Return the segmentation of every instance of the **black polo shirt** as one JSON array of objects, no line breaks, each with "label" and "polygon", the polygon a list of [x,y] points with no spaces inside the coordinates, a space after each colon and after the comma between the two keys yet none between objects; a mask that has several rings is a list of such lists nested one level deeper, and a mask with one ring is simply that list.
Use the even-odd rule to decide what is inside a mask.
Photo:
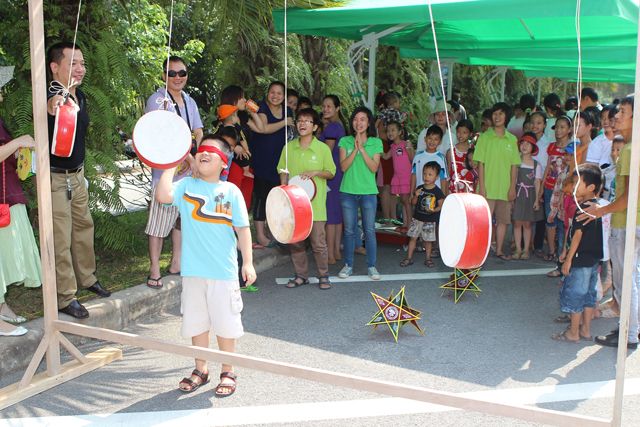
[{"label": "black polo shirt", "polygon": [[[50,154],[50,166],[56,168],[69,170],[77,168],[83,165],[85,157],[85,140],[87,131],[89,124],[89,117],[87,109],[86,97],[80,89],[76,89],[76,95],[77,99],[72,96],[71,97],[79,106],[80,110],[78,112],[74,147],[70,157],[61,157]],[[48,115],[49,143],[49,153],[51,149],[55,124],[55,115]],[[47,96],[47,100],[57,94],[49,89]]]}]

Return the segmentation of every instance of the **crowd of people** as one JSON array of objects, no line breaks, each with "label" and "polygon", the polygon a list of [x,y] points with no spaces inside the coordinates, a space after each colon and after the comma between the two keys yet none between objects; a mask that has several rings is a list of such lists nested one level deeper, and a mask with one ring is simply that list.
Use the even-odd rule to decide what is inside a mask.
[{"label": "crowd of people", "polygon": [[[210,331],[216,335],[221,349],[234,352],[235,342],[242,334],[240,289],[256,292],[253,252],[279,245],[270,235],[265,211],[268,192],[295,177],[313,181],[317,193],[311,202],[314,220],[308,241],[315,260],[319,289],[332,289],[328,266],[341,264],[337,276],[343,280],[353,274],[357,254],[365,255],[368,277],[378,281],[376,228],[393,224],[398,235],[407,236],[406,254],[398,261],[401,267],[410,267],[417,249],[425,253],[424,266],[431,269],[439,256],[438,231],[440,212],[447,194],[469,192],[485,196],[495,221],[493,255],[506,263],[538,256],[557,266],[547,275],[561,278],[560,313],[556,320],[570,325],[553,339],[574,342],[591,338],[590,325],[592,318],[618,316],[621,293],[633,106],[633,97],[602,106],[594,89],[583,88],[580,99],[568,99],[564,105],[555,93],[546,95],[539,106],[532,95],[523,95],[515,107],[501,101],[481,113],[479,131],[459,99],[436,101],[429,119],[415,141],[407,133],[408,112],[402,110],[400,94],[392,91],[379,94],[375,113],[362,105],[347,115],[337,95],[326,95],[318,106],[277,80],[270,84],[262,102],[247,101],[242,87],[228,86],[221,93],[214,129],[205,129],[196,103],[186,90],[189,73],[186,61],[172,55],[163,65],[162,77],[165,84],[148,98],[145,112],[164,108],[179,115],[192,131],[193,149],[181,166],[167,170],[152,170],[152,195],[147,226],[150,266],[147,287],[158,289],[164,285],[159,263],[164,239],[172,235],[172,257],[167,273],[182,276],[183,334],[197,346],[208,346]],[[96,280],[92,222],[83,172],[86,132],[89,122],[84,93],[78,88],[85,74],[82,51],[70,44],[61,43],[49,48],[48,62],[52,80],[63,83],[69,74],[76,84],[64,88],[79,108],[75,145],[70,157],[51,156],[52,198],[59,311],[79,319],[90,315],[74,296],[78,288],[86,288],[104,298],[110,293]],[[0,335],[22,335],[27,329],[13,324],[23,321],[2,300],[7,285],[19,283],[34,287],[40,284],[37,250],[15,174],[15,150],[20,147],[33,147],[33,140],[27,137],[14,139],[2,134],[0,156],[3,161],[3,200],[11,204],[11,225],[1,229]],[[289,245],[294,275],[285,286],[295,288],[311,283],[305,241]],[[191,392],[210,380],[206,360],[196,360],[195,370],[178,385],[183,392]],[[638,347],[638,274],[634,276],[628,347]],[[215,394],[222,397],[234,394],[236,379],[232,366],[224,365]],[[24,236],[16,261],[5,257],[5,232]],[[49,89],[48,114],[52,134],[56,109],[65,94]],[[617,331],[595,339],[602,345],[617,346]],[[640,226],[636,228],[634,264],[638,269]],[[255,228],[255,243],[249,231],[250,220]],[[599,302],[613,288],[611,300]]]}]

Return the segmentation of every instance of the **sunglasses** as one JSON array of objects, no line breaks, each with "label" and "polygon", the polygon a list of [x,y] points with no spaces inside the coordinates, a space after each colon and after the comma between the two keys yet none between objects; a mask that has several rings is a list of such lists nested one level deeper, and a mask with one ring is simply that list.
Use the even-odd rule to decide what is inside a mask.
[{"label": "sunglasses", "polygon": [[187,76],[187,71],[185,70],[176,71],[174,70],[169,70],[167,73],[168,77],[172,77],[170,78],[177,77],[175,76],[183,77]]}]

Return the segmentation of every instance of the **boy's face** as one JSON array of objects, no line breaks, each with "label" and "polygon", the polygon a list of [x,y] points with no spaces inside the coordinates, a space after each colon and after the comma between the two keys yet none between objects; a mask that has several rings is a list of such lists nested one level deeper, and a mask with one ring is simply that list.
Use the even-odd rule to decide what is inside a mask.
[{"label": "boy's face", "polygon": [[292,111],[296,111],[298,107],[298,97],[293,95],[289,95],[287,99],[287,105]]},{"label": "boy's face", "polygon": [[[223,162],[217,153],[203,152],[196,153],[195,160],[199,175],[204,178],[207,178],[219,176],[221,172],[227,165]],[[201,142],[201,146],[211,146],[219,148],[219,146],[217,142],[213,140],[205,140]]]},{"label": "boy's face", "polygon": [[446,117],[447,113],[444,111],[439,111],[434,114],[434,118],[435,122],[434,124],[438,125],[440,127],[446,127]]},{"label": "boy's face", "polygon": [[489,118],[483,118],[481,125],[481,133],[487,132],[485,131],[492,126],[492,120]]},{"label": "boy's face", "polygon": [[[576,197],[580,203],[584,201],[588,200],[594,197],[595,190],[595,186],[592,184],[588,185],[581,179],[577,186],[576,193]],[[577,181],[577,178],[574,178],[574,182]]]},{"label": "boy's face", "polygon": [[497,110],[492,113],[492,123],[494,127],[504,127],[505,125],[506,119],[506,115],[504,111],[500,110]]},{"label": "boy's face", "polygon": [[456,128],[456,134],[458,142],[463,143],[465,143],[469,141],[471,133],[466,127],[460,127]]},{"label": "boy's face", "polygon": [[437,149],[441,142],[441,138],[439,135],[435,134],[430,134],[425,137],[426,149],[426,151],[430,153],[436,152]]},{"label": "boy's face", "polygon": [[389,104],[389,108],[397,110],[401,109],[400,108],[400,100],[397,98],[393,98]]},{"label": "boy's face", "polygon": [[392,141],[396,141],[399,137],[400,133],[398,128],[399,127],[394,124],[392,125],[387,126],[387,136],[388,140]]},{"label": "boy's face", "polygon": [[303,115],[298,117],[296,121],[297,130],[300,136],[308,136],[312,134],[316,131],[317,127],[313,122],[312,117]]},{"label": "boy's face", "polygon": [[615,122],[613,126],[615,133],[621,133],[624,131],[631,131],[633,118],[633,113],[631,105],[627,104],[621,104],[619,110],[616,114],[615,118]]},{"label": "boy's face", "polygon": [[423,171],[423,179],[424,183],[428,185],[432,185],[436,183],[436,179],[438,178],[438,173],[434,170],[436,169],[429,168],[425,168]]},{"label": "boy's face", "polygon": [[615,142],[612,144],[611,157],[614,163],[616,163],[620,155],[620,153],[623,147],[624,147],[624,143],[622,142]]}]

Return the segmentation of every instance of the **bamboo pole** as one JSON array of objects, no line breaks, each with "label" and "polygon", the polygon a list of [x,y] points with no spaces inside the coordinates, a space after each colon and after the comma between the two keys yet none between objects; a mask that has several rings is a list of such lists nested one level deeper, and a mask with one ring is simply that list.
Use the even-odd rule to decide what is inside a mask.
[{"label": "bamboo pole", "polygon": [[[637,283],[633,284],[632,278],[636,273],[637,266],[634,262],[638,197],[638,189],[640,177],[640,47],[640,31],[638,31],[638,40],[636,58],[636,72],[634,92],[634,109],[632,133],[632,140],[627,142],[632,144],[631,151],[629,185],[627,189],[628,196],[625,243],[624,264],[618,342],[616,370],[616,377],[612,425],[616,427],[621,425],[624,390],[624,384],[627,350],[627,345],[630,311],[631,287],[640,285]],[[638,316],[638,313],[633,313],[632,316]],[[640,7],[639,9],[639,21],[640,19]]]}]

